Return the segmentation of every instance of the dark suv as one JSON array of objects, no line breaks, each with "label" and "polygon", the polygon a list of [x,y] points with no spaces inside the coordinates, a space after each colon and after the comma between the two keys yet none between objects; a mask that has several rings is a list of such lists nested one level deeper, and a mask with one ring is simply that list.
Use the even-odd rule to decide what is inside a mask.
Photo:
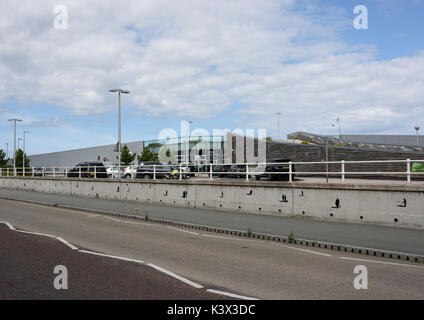
[{"label": "dark suv", "polygon": [[[289,165],[290,159],[267,159],[265,164],[261,164],[256,167],[254,176],[256,180],[260,180],[261,177],[265,177],[272,181],[273,180],[289,180]],[[294,165],[292,165],[292,178],[294,181],[294,175],[295,169]]]},{"label": "dark suv", "polygon": [[172,167],[169,165],[164,165],[160,162],[151,161],[151,162],[146,161],[137,167],[136,179],[153,179],[155,175],[157,179],[165,178],[169,176],[171,172]]},{"label": "dark suv", "polygon": [[79,177],[81,170],[81,177],[84,178],[94,178],[96,175],[96,178],[107,178],[107,172],[105,167],[103,163],[101,162],[82,162],[78,164],[74,167],[75,168],[70,169],[67,175],[67,177]]}]

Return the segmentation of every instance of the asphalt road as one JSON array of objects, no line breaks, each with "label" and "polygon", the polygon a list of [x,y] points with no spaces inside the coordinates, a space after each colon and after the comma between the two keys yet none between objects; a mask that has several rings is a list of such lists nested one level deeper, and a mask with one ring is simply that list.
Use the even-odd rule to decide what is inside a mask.
[{"label": "asphalt road", "polygon": [[[162,267],[199,284],[206,288],[264,299],[424,299],[424,266],[415,264],[358,255],[318,249],[306,249],[300,246],[286,245],[250,239],[227,237],[205,232],[193,232],[163,225],[123,221],[109,217],[85,212],[5,200],[0,200],[0,221],[8,221],[17,228],[59,236],[78,247],[117,256],[145,261]],[[14,251],[5,249],[2,245],[3,251],[0,263],[0,270],[4,270],[4,265],[15,259],[13,263],[24,269],[31,268],[32,254],[22,250]],[[368,290],[355,290],[353,283],[356,276],[353,269],[358,265],[365,265],[368,271]],[[122,277],[122,274],[104,274],[103,278]],[[87,265],[74,265],[82,270],[77,274],[82,274]],[[31,277],[23,278],[30,283],[35,280]],[[165,282],[171,293],[175,288]],[[124,278],[132,276],[124,272]],[[74,254],[70,249],[66,255]],[[2,272],[1,279],[5,279]]]},{"label": "asphalt road", "polygon": [[0,189],[0,198],[5,197],[38,201],[106,211],[145,216],[146,214],[151,218],[156,218],[203,225],[246,231],[250,228],[254,232],[286,236],[292,233],[297,238],[321,241],[407,253],[420,255],[424,255],[424,230],[411,229],[363,224],[346,223],[287,217],[259,215],[192,208],[182,208],[159,205],[151,205],[125,201],[95,199],[18,190]]},{"label": "asphalt road", "polygon": [[[172,300],[225,299],[225,297],[200,290],[158,271],[151,267],[137,263],[89,254],[73,250],[59,241],[48,237],[12,231],[5,224],[0,224],[0,300],[45,299],[132,299],[154,300],[161,299]],[[54,288],[55,277],[63,277],[63,269],[55,270],[56,266],[66,266],[66,288]],[[56,282],[64,286],[64,280],[58,281]]]}]

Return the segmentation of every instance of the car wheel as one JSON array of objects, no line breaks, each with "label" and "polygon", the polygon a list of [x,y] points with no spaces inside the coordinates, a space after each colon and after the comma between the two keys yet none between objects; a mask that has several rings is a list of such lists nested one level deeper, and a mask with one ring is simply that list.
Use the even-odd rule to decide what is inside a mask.
[{"label": "car wheel", "polygon": [[255,176],[256,181],[259,181],[260,180],[260,176]]},{"label": "car wheel", "polygon": [[150,175],[149,174],[145,174],[141,176],[143,177],[141,178],[146,179],[150,179]]},{"label": "car wheel", "polygon": [[126,175],[125,176],[126,179],[131,179],[131,175],[128,174]]}]

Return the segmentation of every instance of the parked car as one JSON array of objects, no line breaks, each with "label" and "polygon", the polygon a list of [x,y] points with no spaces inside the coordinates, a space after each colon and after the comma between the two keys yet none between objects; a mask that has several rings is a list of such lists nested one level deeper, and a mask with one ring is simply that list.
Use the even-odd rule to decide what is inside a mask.
[{"label": "parked car", "polygon": [[67,177],[79,177],[81,171],[81,177],[86,178],[94,178],[92,177],[101,178],[106,178],[108,177],[107,173],[106,168],[102,162],[82,162],[78,164],[73,168],[68,171]]},{"label": "parked car", "polygon": [[164,165],[160,162],[144,162],[144,163],[139,166],[138,165],[137,171],[135,177],[138,179],[152,179],[156,176],[157,179],[163,179],[169,177],[172,169],[172,166],[168,165]]},{"label": "parked car", "polygon": [[[256,180],[260,180],[261,177],[265,177],[272,181],[273,180],[289,180],[289,165],[290,159],[267,159],[265,164],[261,164],[256,167],[254,175]],[[295,168],[292,164],[292,172],[295,173]],[[294,175],[293,173],[292,177],[294,180]]]},{"label": "parked car", "polygon": [[33,168],[32,171],[34,176],[42,176],[43,174],[43,168],[39,168],[40,167],[36,168]]},{"label": "parked car", "polygon": [[117,166],[109,166],[111,167],[107,167],[106,169],[108,176],[108,178],[119,178],[121,175]]},{"label": "parked car", "polygon": [[224,177],[228,177],[227,173],[231,171],[231,165],[214,165],[212,169],[213,171],[213,176]]},{"label": "parked car", "polygon": [[132,165],[125,167],[122,171],[122,175],[121,173],[122,178],[131,179],[136,177],[137,169],[140,166],[136,165]]}]

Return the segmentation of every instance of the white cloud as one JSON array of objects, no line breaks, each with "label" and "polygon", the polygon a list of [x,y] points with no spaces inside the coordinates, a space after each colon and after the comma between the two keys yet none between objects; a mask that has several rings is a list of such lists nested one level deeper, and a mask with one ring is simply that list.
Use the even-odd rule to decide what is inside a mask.
[{"label": "white cloud", "polygon": [[385,128],[413,120],[424,105],[424,54],[386,61],[374,61],[374,47],[350,47],[338,37],[342,29],[353,26],[349,14],[335,7],[322,7],[320,1],[271,0],[267,1],[243,0],[223,1],[129,1],[120,6],[102,1],[61,1],[68,7],[69,30],[57,30],[53,28],[55,1],[36,2],[26,0],[12,6],[3,1],[0,6],[0,102],[14,99],[24,103],[41,102],[67,108],[71,113],[82,114],[103,113],[116,105],[116,99],[107,89],[121,87],[131,90],[131,95],[125,97],[125,103],[149,112],[153,116],[165,115],[200,117],[224,114],[233,102],[240,102],[244,107],[238,111],[245,123],[269,127],[273,112],[283,111],[282,124],[288,131],[303,128],[313,131],[320,131],[325,123],[341,115],[352,129],[372,128],[373,117],[381,118]]}]

